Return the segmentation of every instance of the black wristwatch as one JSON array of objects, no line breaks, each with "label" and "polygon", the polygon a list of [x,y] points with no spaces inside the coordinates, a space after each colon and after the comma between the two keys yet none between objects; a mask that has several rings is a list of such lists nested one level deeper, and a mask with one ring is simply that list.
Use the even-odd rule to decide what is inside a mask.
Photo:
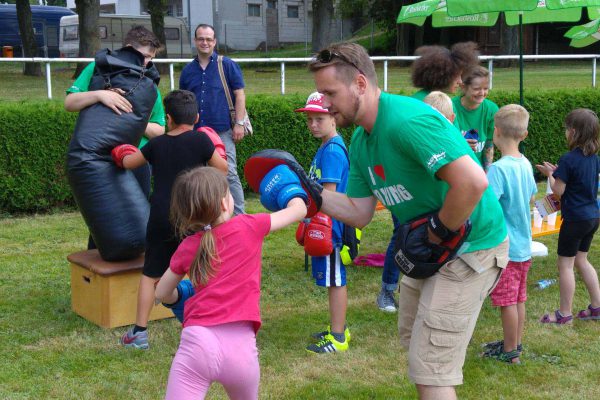
[{"label": "black wristwatch", "polygon": [[435,235],[440,238],[443,243],[455,237],[459,233],[451,230],[444,225],[439,218],[438,214],[434,213],[429,216],[428,221],[428,226]]}]

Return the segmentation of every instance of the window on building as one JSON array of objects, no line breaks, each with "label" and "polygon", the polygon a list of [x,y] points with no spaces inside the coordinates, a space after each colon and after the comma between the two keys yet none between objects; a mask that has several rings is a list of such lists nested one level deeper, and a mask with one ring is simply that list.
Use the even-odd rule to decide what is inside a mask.
[{"label": "window on building", "polygon": [[267,8],[270,9],[276,9],[277,7],[277,1],[275,0],[268,0],[267,3]]},{"label": "window on building", "polygon": [[299,18],[299,7],[297,6],[288,6],[287,9],[287,17],[290,18]]},{"label": "window on building", "polygon": [[98,26],[98,34],[100,39],[106,39],[107,37],[107,26],[103,25],[99,25],[101,26]]},{"label": "window on building", "polygon": [[63,27],[63,41],[69,41],[78,40],[79,36],[78,35],[78,25],[69,25]]},{"label": "window on building", "polygon": [[180,38],[179,33],[179,29],[177,28],[166,28],[164,29],[165,33],[165,39],[168,40],[179,40]]},{"label": "window on building", "polygon": [[177,17],[182,17],[183,15],[183,9],[182,0],[168,0],[167,9],[167,15]]},{"label": "window on building", "polygon": [[116,9],[115,4],[101,4],[100,7],[99,12],[102,13],[114,14],[116,13]]},{"label": "window on building", "polygon": [[259,4],[248,4],[248,16],[251,17],[260,17],[261,15],[261,8],[260,10],[261,5]]}]

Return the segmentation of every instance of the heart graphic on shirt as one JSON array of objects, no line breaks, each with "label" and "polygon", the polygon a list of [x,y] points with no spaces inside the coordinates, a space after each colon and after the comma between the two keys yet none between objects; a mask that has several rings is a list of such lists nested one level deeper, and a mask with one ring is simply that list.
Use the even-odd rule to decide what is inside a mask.
[{"label": "heart graphic on shirt", "polygon": [[385,181],[385,173],[382,165],[376,165],[375,167],[374,165],[374,170],[375,174]]}]

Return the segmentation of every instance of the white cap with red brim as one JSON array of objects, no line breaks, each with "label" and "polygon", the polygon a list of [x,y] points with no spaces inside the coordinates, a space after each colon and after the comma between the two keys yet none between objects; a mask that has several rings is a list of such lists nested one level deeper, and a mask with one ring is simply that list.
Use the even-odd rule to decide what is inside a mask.
[{"label": "white cap with red brim", "polygon": [[295,112],[308,112],[325,113],[329,113],[328,109],[323,107],[323,95],[318,92],[314,92],[307,99],[305,107],[301,108],[295,110]]}]

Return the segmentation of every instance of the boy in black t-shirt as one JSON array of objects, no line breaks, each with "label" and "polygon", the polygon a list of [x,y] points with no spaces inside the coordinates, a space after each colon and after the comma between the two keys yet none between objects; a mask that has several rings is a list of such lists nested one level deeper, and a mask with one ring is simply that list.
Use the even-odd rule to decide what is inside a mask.
[{"label": "boy in black t-shirt", "polygon": [[127,347],[146,349],[149,347],[148,342],[147,325],[155,296],[154,291],[155,285],[168,267],[170,259],[180,243],[169,221],[169,213],[171,190],[176,177],[181,172],[199,166],[212,166],[227,174],[227,162],[219,156],[212,141],[206,134],[193,131],[194,124],[198,121],[197,105],[194,93],[183,90],[176,90],[165,96],[164,103],[167,120],[168,132],[151,140],[140,151],[134,146],[126,144],[118,146],[112,151],[113,159],[118,166],[127,169],[136,168],[146,163],[151,163],[154,186],[150,202],[150,215],[147,227],[145,261],[139,287],[136,320],[136,324],[121,337],[121,344]]}]

